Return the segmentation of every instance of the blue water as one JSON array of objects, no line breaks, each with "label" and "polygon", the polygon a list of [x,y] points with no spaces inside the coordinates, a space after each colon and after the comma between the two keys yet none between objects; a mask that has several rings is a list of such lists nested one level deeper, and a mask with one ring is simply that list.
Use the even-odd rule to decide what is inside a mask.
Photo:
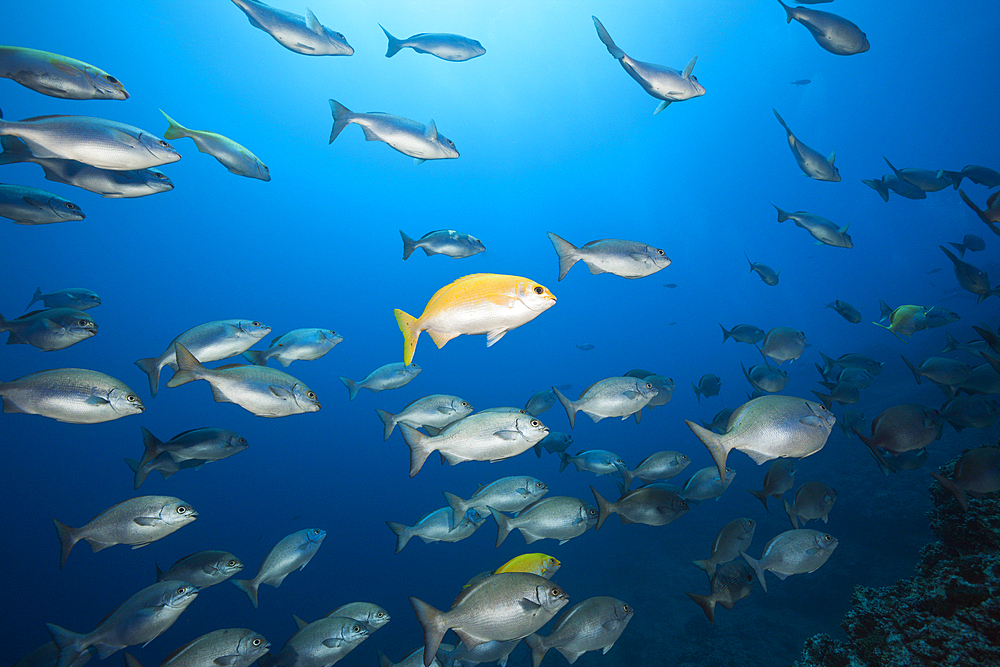
[{"label": "blue water", "polygon": [[[101,295],[98,336],[57,353],[21,346],[0,347],[0,381],[59,366],[96,369],[126,381],[148,406],[143,415],[96,425],[63,424],[38,416],[4,414],[0,426],[6,453],[3,654],[9,662],[48,640],[45,622],[86,633],[127,597],[155,581],[155,570],[200,549],[226,549],[244,560],[248,578],[276,541],[301,528],[321,527],[329,534],[314,560],[277,589],[262,586],[258,611],[229,583],[206,589],[167,633],[132,653],[150,667],[183,643],[219,627],[248,627],[265,634],[276,652],[294,630],[291,613],[312,621],[346,602],[365,599],[386,607],[393,620],[345,659],[344,665],[371,665],[377,648],[396,662],[423,641],[407,595],[445,608],[468,578],[524,552],[544,551],[564,562],[555,578],[576,602],[601,594],[626,599],[637,613],[612,652],[582,657],[583,665],[726,662],[787,665],[816,631],[837,635],[854,585],[885,585],[910,574],[919,547],[933,538],[926,526],[928,471],[967,448],[997,439],[1000,429],[945,431],[924,469],[883,478],[862,445],[835,428],[825,449],[801,463],[795,486],[815,478],[837,489],[839,499],[825,528],[841,542],[825,567],[757,590],[710,625],[684,592],[708,592],[707,580],[689,561],[707,557],[718,528],[740,515],[759,521],[751,555],[789,525],[776,503],[769,514],[744,489],[761,487],[765,467],[734,451],[735,483],[718,501],[703,503],[666,528],[609,523],[561,546],[547,540],[528,547],[515,534],[496,550],[493,520],[463,543],[426,545],[414,539],[398,556],[386,520],[410,524],[443,504],[443,489],[468,498],[478,485],[511,474],[534,474],[559,494],[592,501],[589,484],[611,496],[614,480],[559,469],[554,455],[442,467],[432,460],[409,480],[407,451],[398,433],[383,443],[375,407],[394,412],[427,393],[457,394],[477,407],[520,406],[537,390],[569,383],[574,396],[593,382],[639,366],[676,379],[674,399],[641,420],[576,421],[573,449],[611,448],[632,465],[654,451],[673,448],[692,456],[691,473],[713,462],[685,423],[743,403],[749,388],[738,365],[761,362],[752,346],[722,342],[718,322],[804,330],[811,347],[791,365],[785,394],[812,398],[820,353],[862,352],[886,363],[857,406],[870,419],[892,405],[913,402],[939,408],[946,397],[928,381],[918,386],[898,355],[917,361],[940,352],[947,332],[966,342],[980,321],[997,330],[999,298],[982,302],[959,287],[938,245],[977,233],[988,247],[965,258],[1000,278],[1000,243],[949,188],[915,202],[892,195],[888,205],[859,181],[886,173],[883,154],[899,166],[957,170],[968,163],[1000,168],[994,40],[1000,5],[975,0],[953,10],[925,0],[900,6],[844,0],[816,7],[848,17],[867,33],[871,51],[844,58],[826,52],[774,2],[313,2],[309,8],[357,50],[352,57],[306,57],[284,49],[228,2],[53,2],[5,7],[2,43],[56,52],[99,66],[122,81],[132,97],[124,103],[52,99],[0,78],[0,104],[6,120],[69,113],[110,118],[162,135],[167,126],[159,107],[190,128],[216,131],[246,146],[271,168],[271,183],[234,176],[184,138],[172,142],[184,159],[161,168],[176,184],[173,192],[116,201],[45,180],[35,164],[3,166],[0,181],[49,189],[81,205],[88,218],[81,222],[32,227],[2,224],[2,315],[17,316],[36,288],[88,287]],[[302,326],[336,329],[345,341],[321,359],[287,368],[319,394],[322,412],[269,420],[213,399],[203,382],[165,390],[152,400],[135,359],[159,355],[176,335],[202,322],[233,318],[260,319],[277,335]],[[407,387],[350,401],[338,375],[358,379],[402,354],[394,307],[417,315],[439,286],[476,271],[527,276],[551,288],[558,305],[486,350],[484,337],[461,336],[439,350],[423,336],[414,358],[425,370]],[[115,503],[144,493],[178,496],[199,510],[198,521],[138,551],[121,545],[96,554],[78,544],[60,571],[52,517],[76,527]],[[141,455],[140,425],[165,440],[182,430],[215,425],[243,433],[251,447],[238,456],[164,480],[154,473],[137,493],[123,459]],[[383,111],[437,126],[460,150],[460,159],[420,164],[349,127],[329,146],[330,97],[355,111]],[[613,236],[664,248],[674,264],[643,280],[589,274],[581,263],[559,282],[548,230],[578,244]],[[651,115],[656,103],[611,58],[594,31],[593,13],[630,57],[682,69],[692,55],[706,94]],[[400,38],[418,32],[455,32],[482,41],[486,55],[456,64],[405,49],[389,60],[378,21]],[[941,306],[959,312],[962,321],[900,341],[876,326],[880,301]],[[445,227],[482,238],[488,251],[465,260],[415,254],[403,263],[398,229],[413,237]],[[797,169],[771,107],[777,109],[802,141],[826,154],[836,149],[842,183],[809,180]],[[804,230],[777,222],[771,203],[849,224],[855,248],[818,247]],[[689,384],[710,371],[723,379],[721,395],[697,402]],[[744,253],[781,271],[779,286],[769,287],[749,272]],[[863,308],[863,323],[850,325],[825,305],[838,298]],[[570,431],[559,406],[540,417],[552,430]],[[988,189],[965,181],[962,188],[983,207]],[[519,646],[509,664],[528,665],[527,651]],[[276,4],[298,14],[305,5]]]}]

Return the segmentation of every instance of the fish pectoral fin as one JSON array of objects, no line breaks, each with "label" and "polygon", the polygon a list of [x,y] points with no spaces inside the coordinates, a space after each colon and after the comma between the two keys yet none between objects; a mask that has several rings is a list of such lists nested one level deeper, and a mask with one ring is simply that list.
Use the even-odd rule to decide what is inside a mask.
[{"label": "fish pectoral fin", "polygon": [[89,405],[98,406],[109,404],[110,402],[106,399],[102,397],[92,395],[86,399],[85,403]]},{"label": "fish pectoral fin", "polygon": [[682,75],[686,80],[691,74],[697,61],[698,56],[696,54],[689,62],[686,66],[682,73]]},{"label": "fish pectoral fin", "polygon": [[660,102],[660,104],[656,108],[653,113],[654,115],[658,114],[668,107],[671,103],[671,101],[665,100]]},{"label": "fish pectoral fin", "polygon": [[112,129],[111,132],[114,136],[116,141],[125,144],[130,147],[135,148],[141,145],[138,138],[124,131],[116,129]]},{"label": "fish pectoral fin", "polygon": [[134,517],[133,522],[138,525],[150,527],[161,523],[161,520],[157,517]]},{"label": "fish pectoral fin", "polygon": [[38,323],[44,328],[51,331],[65,329],[62,327],[48,318],[42,318]]},{"label": "fish pectoral fin", "polygon": [[238,655],[226,655],[224,656],[220,656],[215,658],[212,662],[220,667],[230,667],[238,662],[242,657]]},{"label": "fish pectoral fin", "polygon": [[436,346],[440,349],[448,342],[459,335],[459,333],[447,332],[449,333],[441,332],[437,332],[429,329],[428,332]]},{"label": "fish pectoral fin", "polygon": [[623,392],[625,397],[629,399],[630,400],[635,400],[639,395],[640,394],[636,391],[632,390],[628,390],[624,392]]},{"label": "fish pectoral fin", "polygon": [[269,385],[269,389],[272,394],[276,397],[281,398],[287,400],[293,397],[293,393],[289,390],[283,387],[275,385]]},{"label": "fish pectoral fin", "polygon": [[365,136],[366,141],[384,141],[380,136],[365,125],[361,125]]},{"label": "fish pectoral fin", "polygon": [[821,426],[825,423],[823,419],[818,416],[814,415],[809,415],[799,420],[800,424],[817,427]]},{"label": "fish pectoral fin", "polygon": [[26,195],[21,198],[24,203],[36,209],[42,210],[45,205],[47,203],[43,201],[29,195]]},{"label": "fish pectoral fin", "polygon": [[321,642],[324,647],[331,649],[336,649],[342,646],[345,642],[342,639],[328,638]]},{"label": "fish pectoral fin", "polygon": [[287,576],[287,573],[273,579],[268,580],[266,583],[270,584],[271,586],[276,588],[280,586]]},{"label": "fish pectoral fin", "polygon": [[778,572],[774,570],[770,571],[781,580],[782,580],[786,579],[789,575],[787,574]]},{"label": "fish pectoral fin", "polygon": [[521,608],[527,613],[534,613],[542,607],[537,603],[526,598],[521,598],[518,603]]},{"label": "fish pectoral fin", "polygon": [[443,406],[439,406],[436,410],[438,413],[443,414],[450,414],[452,410]]},{"label": "fish pectoral fin", "polygon": [[[414,165],[417,165],[421,164],[426,161],[426,160],[427,159],[414,157]],[[438,253],[429,252],[428,255],[432,254],[436,254]]]},{"label": "fish pectoral fin", "polygon": [[302,42],[296,42],[296,46],[300,48],[312,51],[316,49],[313,46],[301,43]]},{"label": "fish pectoral fin", "polygon": [[516,440],[520,436],[520,432],[516,430],[505,430],[501,431],[494,432],[494,436],[507,441]]},{"label": "fish pectoral fin", "polygon": [[490,347],[497,342],[507,333],[508,329],[504,328],[505,329],[500,329],[491,331],[487,333],[487,347]]},{"label": "fish pectoral fin", "polygon": [[[602,652],[602,656],[603,655],[610,651],[613,647],[615,643],[613,643],[603,648]],[[617,621],[614,625],[606,624],[605,623],[605,627],[610,630],[613,630],[617,624]]]},{"label": "fish pectoral fin", "polygon": [[526,497],[530,495],[528,491],[525,489],[517,489],[516,492],[523,497]]}]

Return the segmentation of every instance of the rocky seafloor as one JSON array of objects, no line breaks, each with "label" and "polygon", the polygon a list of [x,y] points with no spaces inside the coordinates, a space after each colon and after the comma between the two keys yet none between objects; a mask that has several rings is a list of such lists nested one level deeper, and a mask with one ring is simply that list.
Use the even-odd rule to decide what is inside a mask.
[{"label": "rocky seafloor", "polygon": [[[931,528],[940,539],[921,549],[914,577],[883,588],[855,587],[851,607],[841,624],[849,639],[839,642],[824,633],[807,640],[802,655],[793,667],[830,667],[879,666],[898,667],[957,665],[972,667],[1000,666],[1000,497],[995,493],[981,499],[969,498],[969,511],[964,511],[951,493],[935,482],[930,489],[934,507],[928,514]],[[952,478],[958,457],[940,467],[944,477]]]}]

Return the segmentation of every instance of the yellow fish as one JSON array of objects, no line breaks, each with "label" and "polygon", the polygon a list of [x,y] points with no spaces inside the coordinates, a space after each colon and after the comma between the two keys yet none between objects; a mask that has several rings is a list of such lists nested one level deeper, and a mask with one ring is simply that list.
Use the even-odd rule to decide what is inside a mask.
[{"label": "yellow fish", "polygon": [[900,306],[890,312],[886,312],[889,307],[882,303],[883,319],[888,316],[890,323],[888,327],[877,322],[872,323],[888,330],[901,340],[903,340],[902,335],[911,336],[918,331],[926,329],[928,325],[926,314],[927,310],[924,306],[914,305],[906,305]]},{"label": "yellow fish", "polygon": [[420,317],[416,318],[398,309],[394,310],[396,319],[404,338],[404,364],[411,363],[420,332],[427,331],[439,349],[460,334],[486,334],[489,348],[510,330],[527,323],[555,304],[556,298],[547,288],[527,278],[496,274],[473,274],[458,279],[437,291],[431,298]]},{"label": "yellow fish", "polygon": [[525,572],[535,574],[550,579],[561,566],[561,562],[557,558],[540,553],[531,553],[522,555],[514,558],[498,568],[493,572],[496,574],[507,572]]}]

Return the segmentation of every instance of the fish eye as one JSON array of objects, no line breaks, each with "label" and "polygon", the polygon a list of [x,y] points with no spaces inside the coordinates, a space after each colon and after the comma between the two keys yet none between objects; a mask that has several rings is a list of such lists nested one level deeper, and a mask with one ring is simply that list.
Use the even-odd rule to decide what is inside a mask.
[{"label": "fish eye", "polygon": [[253,321],[251,324],[255,327],[260,327],[261,325],[261,323],[257,321]]},{"label": "fish eye", "polygon": [[313,532],[315,535],[319,535],[323,532],[319,529],[314,529]]},{"label": "fish eye", "polygon": [[247,442],[245,438],[241,437],[240,437],[238,441],[241,444],[246,444]]},{"label": "fish eye", "polygon": [[184,506],[183,505],[177,507],[176,512],[180,514],[184,514],[189,510]]},{"label": "fish eye", "polygon": [[110,75],[106,75],[105,77],[107,81],[113,84],[119,84],[120,82],[114,77]]},{"label": "fish eye", "polygon": [[158,172],[151,172],[154,176],[156,179],[163,180],[167,180],[167,176],[163,174]]},{"label": "fish eye", "polygon": [[588,514],[593,515],[594,515],[598,514],[597,510],[596,510],[592,508],[588,510]]},{"label": "fish eye", "polygon": [[87,320],[86,320],[80,319],[82,320],[78,320],[78,325],[81,326],[85,326],[88,324]]},{"label": "fish eye", "polygon": [[176,591],[177,594],[180,595],[184,594],[186,591],[186,587],[179,587]]},{"label": "fish eye", "polygon": [[465,401],[462,401],[461,404],[462,407],[469,407],[469,403]]},{"label": "fish eye", "polygon": [[647,382],[646,385],[647,388],[652,388],[653,385],[651,383]]},{"label": "fish eye", "polygon": [[69,210],[79,210],[78,206],[71,202],[66,202],[64,205],[65,208]]},{"label": "fish eye", "polygon": [[228,566],[233,567],[235,567],[237,564],[238,563],[234,560],[230,560],[228,563]]},{"label": "fish eye", "polygon": [[359,626],[361,625],[354,625],[352,629],[354,633],[360,633],[362,630],[363,629]]},{"label": "fish eye", "polygon": [[262,640],[259,638],[254,638],[252,641],[252,645],[256,647],[256,646],[260,646],[262,644]]},{"label": "fish eye", "polygon": [[630,607],[627,603],[623,603],[623,611],[628,612],[630,611]]},{"label": "fish eye", "polygon": [[659,255],[663,256],[665,253],[662,249],[658,249],[657,251]]},{"label": "fish eye", "polygon": [[167,142],[163,140],[159,140],[158,143],[161,147],[170,148],[170,144]]},{"label": "fish eye", "polygon": [[383,618],[385,615],[385,613],[381,611],[380,611],[376,613],[376,617],[379,618]]},{"label": "fish eye", "polygon": [[137,397],[133,395],[130,394],[126,396],[126,401],[131,402],[137,401]]},{"label": "fish eye", "polygon": [[539,295],[543,294],[544,290],[540,285],[536,285],[533,289],[534,293],[535,293]]},{"label": "fish eye", "polygon": [[315,399],[316,397],[315,393],[311,391],[310,391],[306,393],[308,399]]},{"label": "fish eye", "polygon": [[541,425],[541,422],[538,420],[531,420],[530,425],[533,427],[537,427]]}]

